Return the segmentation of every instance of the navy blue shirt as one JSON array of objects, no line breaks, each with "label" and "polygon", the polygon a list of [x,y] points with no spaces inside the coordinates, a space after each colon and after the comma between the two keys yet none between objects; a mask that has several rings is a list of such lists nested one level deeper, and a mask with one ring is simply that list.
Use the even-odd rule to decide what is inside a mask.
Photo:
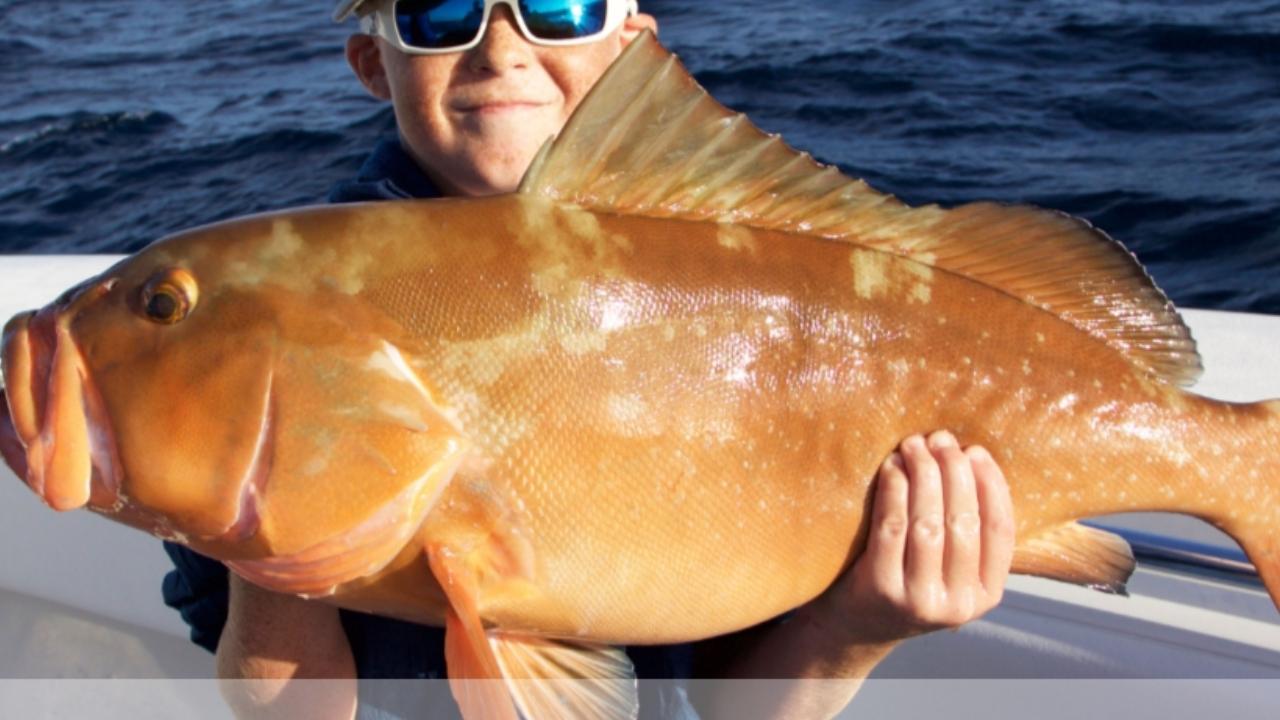
[{"label": "navy blue shirt", "polygon": [[[444,630],[342,609],[341,622],[350,643],[360,683],[360,719],[456,716],[456,710],[442,684],[391,682],[396,679],[445,679]],[[165,604],[177,610],[191,629],[191,641],[214,653],[228,614],[228,580],[225,566],[179,545],[165,542],[165,548],[176,568],[164,577],[163,592]],[[394,138],[380,142],[354,179],[337,184],[328,197],[330,203],[440,197],[441,193]],[[662,680],[692,676],[692,649],[690,645],[628,648],[628,653],[640,679]],[[641,684],[642,717],[696,718],[679,684],[663,683]]]}]

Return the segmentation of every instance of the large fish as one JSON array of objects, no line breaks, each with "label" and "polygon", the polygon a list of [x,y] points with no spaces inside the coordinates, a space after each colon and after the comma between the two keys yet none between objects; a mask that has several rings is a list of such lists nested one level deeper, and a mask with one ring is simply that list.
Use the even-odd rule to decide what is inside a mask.
[{"label": "large fish", "polygon": [[[667,643],[724,634],[775,616],[820,594],[860,551],[874,470],[905,435],[943,427],[991,449],[1010,478],[1020,538],[1014,570],[1116,588],[1133,567],[1124,541],[1074,522],[1101,513],[1158,509],[1203,517],[1238,540],[1280,602],[1280,405],[1219,403],[1179,389],[1197,376],[1200,360],[1182,320],[1128,252],[1081,221],[1053,212],[988,204],[910,208],[798,153],[716,104],[650,36],[633,43],[531,169],[517,195],[315,208],[238,219],[166,238],[6,327],[3,352],[7,405],[0,445],[18,474],[54,509],[88,508],[210,555],[259,586],[447,628],[446,655],[467,717],[524,710],[528,716],[629,716],[636,708],[629,664],[610,644]],[[583,683],[516,682],[473,689],[458,678],[583,678]]]}]

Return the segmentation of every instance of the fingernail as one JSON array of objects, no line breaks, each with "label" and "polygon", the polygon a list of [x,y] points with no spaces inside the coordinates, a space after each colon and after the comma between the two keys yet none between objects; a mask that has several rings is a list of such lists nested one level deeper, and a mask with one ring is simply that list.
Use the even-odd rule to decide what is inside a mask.
[{"label": "fingernail", "polygon": [[929,441],[931,447],[935,449],[939,449],[952,447],[956,445],[956,440],[948,431],[937,431],[930,436]]},{"label": "fingernail", "polygon": [[966,450],[972,461],[979,462],[990,462],[992,458],[989,452],[981,446],[972,446]]},{"label": "fingernail", "polygon": [[904,450],[911,450],[920,449],[925,447],[925,440],[920,434],[914,434],[907,437],[902,441],[901,446]]},{"label": "fingernail", "polygon": [[905,470],[905,463],[899,452],[893,452],[886,460],[886,465],[901,470]]}]

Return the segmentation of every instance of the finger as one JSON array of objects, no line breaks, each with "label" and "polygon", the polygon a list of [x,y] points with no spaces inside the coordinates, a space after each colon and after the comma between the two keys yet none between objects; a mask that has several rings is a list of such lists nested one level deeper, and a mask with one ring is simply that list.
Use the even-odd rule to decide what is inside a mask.
[{"label": "finger", "polygon": [[907,593],[926,603],[934,599],[930,596],[943,588],[941,574],[944,536],[943,529],[943,502],[939,466],[921,436],[911,436],[901,444],[903,457],[907,468],[909,517],[910,525],[906,544],[905,579]]},{"label": "finger", "polygon": [[1015,532],[1016,527],[1010,491],[1003,473],[989,453],[983,448],[974,445],[966,451],[971,460],[980,508],[982,544],[980,576],[988,596],[997,599],[1002,595],[1012,559],[1016,541]]},{"label": "finger", "polygon": [[876,484],[872,523],[865,551],[858,562],[864,577],[869,578],[882,593],[889,597],[901,598],[903,593],[904,573],[903,565],[905,555],[907,530],[909,526],[908,487],[904,461],[896,451],[881,465]]},{"label": "finger", "polygon": [[953,436],[949,432],[941,431],[929,436],[929,446],[942,471],[941,484],[944,508],[945,542],[942,574],[949,592],[957,596],[981,590],[979,572],[981,555],[979,506],[970,459],[964,454]]}]

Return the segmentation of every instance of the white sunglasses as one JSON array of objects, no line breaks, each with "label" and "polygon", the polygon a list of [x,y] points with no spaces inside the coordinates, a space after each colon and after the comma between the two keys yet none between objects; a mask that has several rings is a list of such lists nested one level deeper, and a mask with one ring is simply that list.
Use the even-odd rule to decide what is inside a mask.
[{"label": "white sunglasses", "polygon": [[[597,41],[616,30],[626,18],[638,13],[637,0],[380,0],[375,0],[377,7],[361,16],[361,29],[364,33],[381,37],[406,54],[425,55],[461,52],[476,47],[482,40],[495,5],[504,4],[511,10],[521,34],[532,44],[555,47],[585,44]],[[369,2],[347,0],[334,12],[334,19],[339,21]]]}]

